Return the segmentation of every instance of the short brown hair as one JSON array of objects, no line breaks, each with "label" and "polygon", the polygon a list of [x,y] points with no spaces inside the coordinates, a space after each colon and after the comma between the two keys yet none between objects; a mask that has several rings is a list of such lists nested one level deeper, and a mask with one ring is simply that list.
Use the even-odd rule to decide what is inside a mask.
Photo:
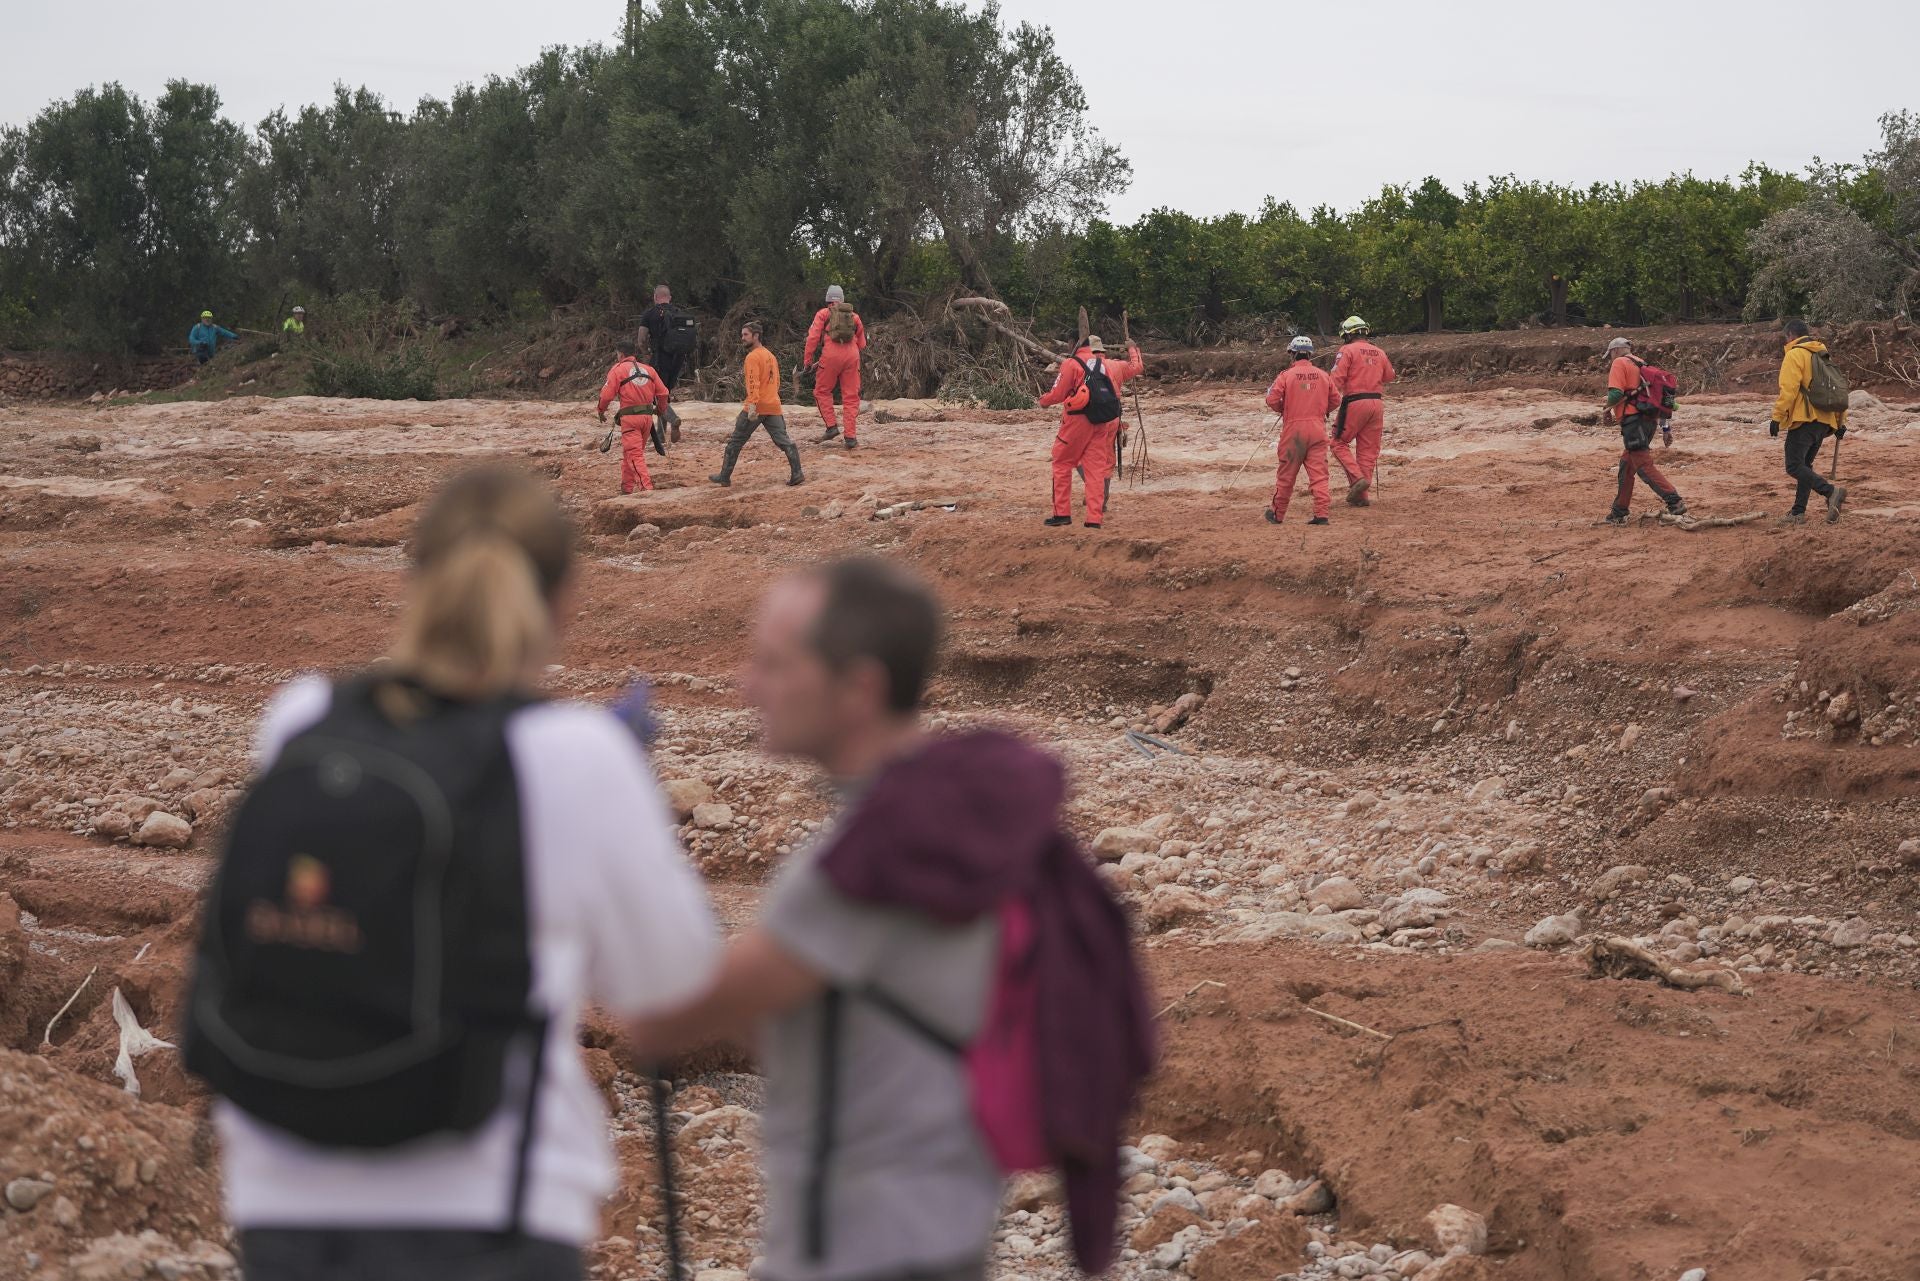
[{"label": "short brown hair", "polygon": [[750,332],[754,337],[759,338],[763,336],[764,330],[763,323],[758,320],[751,320],[744,323],[742,327],[744,331]]},{"label": "short brown hair", "polygon": [[890,562],[872,557],[855,557],[836,561],[807,575],[824,587],[824,600],[810,640],[811,647],[831,669],[840,670],[856,660],[867,659],[879,664],[887,676],[887,708],[894,713],[906,714],[921,706],[944,633],[943,612],[932,590],[917,575]]}]

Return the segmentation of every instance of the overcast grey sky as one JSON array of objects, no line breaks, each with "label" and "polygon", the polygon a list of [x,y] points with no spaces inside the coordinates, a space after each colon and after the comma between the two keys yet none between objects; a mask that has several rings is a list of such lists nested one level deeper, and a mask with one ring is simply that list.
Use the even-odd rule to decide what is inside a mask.
[{"label": "overcast grey sky", "polygon": [[[1737,173],[1750,159],[1797,171],[1813,157],[1852,161],[1875,144],[1880,113],[1920,105],[1920,2],[1860,0],[1827,10],[1791,0],[1669,0],[1668,4],[1373,0],[1296,7],[1270,0],[1003,0],[1004,16],[1051,25],[1088,91],[1095,120],[1133,161],[1134,185],[1112,208],[1123,220],[1163,204],[1199,214],[1256,209],[1265,197],[1350,208],[1388,183],[1436,175],[1453,185],[1499,173],[1584,184],[1685,170],[1713,178]],[[114,79],[149,98],[174,76],[215,84],[231,117],[251,125],[275,107],[325,99],[336,81],[368,85],[399,106],[528,62],[542,46],[610,39],[619,26],[621,0],[261,0],[257,3],[163,4],[148,0],[92,0],[85,4],[0,0],[0,123],[22,124],[50,100]],[[1824,74],[1807,52],[1844,64],[1844,71]]]}]

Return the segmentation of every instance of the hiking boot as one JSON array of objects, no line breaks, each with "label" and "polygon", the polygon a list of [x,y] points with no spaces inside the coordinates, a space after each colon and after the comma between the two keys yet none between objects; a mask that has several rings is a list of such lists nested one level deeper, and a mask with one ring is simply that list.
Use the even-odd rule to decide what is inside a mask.
[{"label": "hiking boot", "polygon": [[1803,525],[1806,521],[1806,516],[1804,512],[1796,511],[1790,511],[1778,517],[1774,523],[1784,526]]},{"label": "hiking boot", "polygon": [[1620,511],[1610,511],[1605,518],[1605,524],[1616,526],[1623,526],[1627,525],[1628,513]]},{"label": "hiking boot", "polygon": [[1364,505],[1364,501],[1372,483],[1369,478],[1362,477],[1350,484],[1345,500],[1348,505],[1357,506]]},{"label": "hiking boot", "polygon": [[851,451],[855,450],[858,446],[858,442],[856,438],[851,436],[844,437],[844,446],[846,450]]},{"label": "hiking boot", "polygon": [[724,473],[717,473],[709,476],[710,483],[725,487],[730,487],[730,477]]},{"label": "hiking boot", "polygon": [[1846,499],[1848,491],[1844,486],[1834,485],[1825,499],[1828,511],[1826,523],[1837,523],[1841,515],[1841,508]]},{"label": "hiking boot", "polygon": [[803,483],[805,478],[802,468],[799,450],[796,445],[789,445],[784,452],[790,464],[790,475],[787,483],[789,487],[797,486]]},{"label": "hiking boot", "polygon": [[823,435],[817,439],[816,443],[821,444],[825,444],[830,442],[841,435],[841,429],[836,425],[829,424]]},{"label": "hiking boot", "polygon": [[1097,530],[1103,528],[1102,523],[1098,522],[1089,521],[1085,523],[1085,528]]},{"label": "hiking boot", "polygon": [[1326,526],[1330,525],[1330,519],[1325,516],[1314,516],[1306,523],[1311,526]]},{"label": "hiking boot", "polygon": [[1683,500],[1677,498],[1667,505],[1667,513],[1677,517],[1686,516],[1689,512]]},{"label": "hiking boot", "polygon": [[666,453],[666,444],[664,426],[656,420],[650,431],[651,444],[657,454],[664,457]]},{"label": "hiking boot", "polygon": [[1263,512],[1264,519],[1270,524],[1279,525],[1282,523],[1281,517],[1277,515],[1271,507]]},{"label": "hiking boot", "polygon": [[1063,516],[1055,515],[1044,520],[1043,524],[1048,527],[1059,527],[1070,526],[1072,522],[1071,516]]}]

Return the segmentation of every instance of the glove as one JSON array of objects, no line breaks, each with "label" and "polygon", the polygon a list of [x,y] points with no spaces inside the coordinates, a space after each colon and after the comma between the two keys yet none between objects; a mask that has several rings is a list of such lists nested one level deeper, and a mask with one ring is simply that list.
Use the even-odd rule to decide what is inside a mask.
[{"label": "glove", "polygon": [[1771,437],[1778,437],[1780,430],[1780,426],[1778,421],[1769,421],[1769,433]]},{"label": "glove", "polygon": [[606,421],[607,416],[605,410],[600,410],[598,417],[600,422],[604,424]]},{"label": "glove", "polygon": [[1835,428],[1834,434],[1836,441],[1844,439],[1847,432],[1847,428],[1844,424]]}]

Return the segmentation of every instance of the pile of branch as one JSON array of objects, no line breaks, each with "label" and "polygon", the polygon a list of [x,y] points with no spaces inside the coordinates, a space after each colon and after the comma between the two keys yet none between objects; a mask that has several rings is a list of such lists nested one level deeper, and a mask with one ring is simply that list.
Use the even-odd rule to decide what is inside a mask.
[{"label": "pile of branch", "polygon": [[1661,512],[1658,517],[1660,523],[1677,527],[1689,533],[1704,529],[1736,526],[1759,521],[1765,514],[1759,510],[1731,517],[1710,517],[1700,518],[1677,515],[1667,512]]}]

